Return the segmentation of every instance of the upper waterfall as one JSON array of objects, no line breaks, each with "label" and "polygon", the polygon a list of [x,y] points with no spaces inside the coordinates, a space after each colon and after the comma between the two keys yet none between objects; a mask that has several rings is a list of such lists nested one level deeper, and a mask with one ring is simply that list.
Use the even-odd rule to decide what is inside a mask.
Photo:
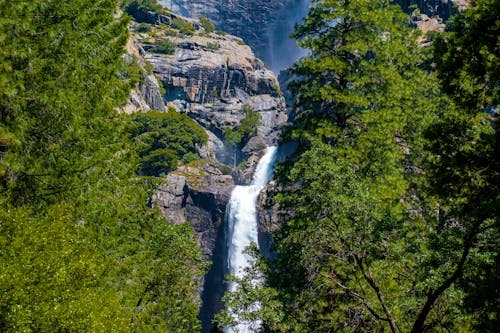
[{"label": "upper waterfall", "polygon": [[291,38],[290,36],[294,29],[295,25],[303,21],[308,12],[310,0],[290,0],[289,3],[282,7],[276,15],[275,23],[270,26],[268,33],[269,45],[268,49],[269,59],[262,57],[269,65],[271,70],[277,75],[283,70],[288,68],[298,59],[306,54],[307,50],[299,48],[296,41]]}]

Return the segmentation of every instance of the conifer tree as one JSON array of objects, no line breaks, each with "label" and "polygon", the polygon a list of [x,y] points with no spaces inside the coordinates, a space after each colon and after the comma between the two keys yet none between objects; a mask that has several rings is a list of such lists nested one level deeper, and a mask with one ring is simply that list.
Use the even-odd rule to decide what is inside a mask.
[{"label": "conifer tree", "polygon": [[292,70],[300,78],[292,87],[296,95],[296,120],[287,137],[298,141],[300,146],[294,158],[279,167],[278,177],[284,190],[276,197],[283,213],[279,227],[273,234],[277,259],[262,259],[249,273],[264,275],[266,283],[262,288],[253,288],[245,279],[234,297],[226,297],[230,307],[243,312],[258,298],[263,308],[239,317],[263,319],[265,330],[285,332],[377,331],[410,332],[472,330],[493,331],[497,325],[498,237],[499,152],[498,145],[498,0],[484,0],[451,21],[448,32],[436,40],[434,59],[443,89],[449,96],[443,95],[417,47],[415,38],[405,25],[405,18],[386,1],[325,1],[314,1],[309,15],[295,33],[311,54],[297,63]]},{"label": "conifer tree", "polygon": [[117,0],[34,0],[18,1],[0,0],[0,267],[0,332],[195,332],[199,330],[199,322],[196,317],[199,302],[198,295],[204,265],[189,225],[169,225],[156,209],[148,205],[155,180],[138,177],[136,173],[139,158],[126,131],[132,118],[118,115],[114,109],[127,99],[131,83],[126,78],[122,56],[128,36],[126,17],[119,17]]}]

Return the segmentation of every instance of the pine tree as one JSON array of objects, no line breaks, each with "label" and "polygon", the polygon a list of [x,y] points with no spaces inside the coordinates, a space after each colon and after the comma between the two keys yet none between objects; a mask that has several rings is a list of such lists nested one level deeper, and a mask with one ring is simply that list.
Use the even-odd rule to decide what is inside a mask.
[{"label": "pine tree", "polygon": [[16,1],[0,0],[0,267],[0,331],[5,332],[149,332],[153,331],[196,332],[200,327],[197,315],[201,277],[205,266],[189,225],[173,225],[164,220],[157,209],[148,205],[155,184],[154,180],[136,176],[139,157],[127,131],[131,126],[131,119],[117,114],[115,108],[126,100],[132,82],[127,81],[122,56],[128,36],[126,17],[118,17],[118,0],[52,0]]}]

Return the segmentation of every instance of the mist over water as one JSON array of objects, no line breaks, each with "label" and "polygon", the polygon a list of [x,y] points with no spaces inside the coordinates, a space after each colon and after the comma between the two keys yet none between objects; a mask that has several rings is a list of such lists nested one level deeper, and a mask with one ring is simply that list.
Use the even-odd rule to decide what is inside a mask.
[{"label": "mist over water", "polygon": [[310,0],[291,0],[276,14],[276,19],[271,26],[268,33],[269,39],[269,49],[268,53],[269,59],[264,59],[272,71],[277,75],[283,70],[289,67],[298,59],[306,54],[307,50],[298,47],[296,41],[290,38],[290,34],[293,32],[295,24],[302,22],[308,12]]}]

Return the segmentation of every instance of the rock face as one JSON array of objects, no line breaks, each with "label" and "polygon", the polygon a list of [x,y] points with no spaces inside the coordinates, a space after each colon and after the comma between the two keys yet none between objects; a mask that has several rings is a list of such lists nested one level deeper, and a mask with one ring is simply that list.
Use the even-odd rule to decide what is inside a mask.
[{"label": "rock face", "polygon": [[214,33],[207,35],[198,35],[182,37],[170,37],[169,40],[177,46],[173,55],[148,53],[144,56],[153,66],[153,71],[162,82],[167,91],[166,100],[176,106],[178,110],[185,112],[203,126],[220,138],[225,127],[236,127],[244,116],[241,110],[243,105],[247,104],[260,113],[263,120],[259,126],[259,132],[269,145],[274,141],[280,127],[286,120],[286,115],[284,101],[278,92],[278,83],[273,73],[265,67],[263,63],[254,56],[250,48],[242,43],[241,39],[229,35],[221,36]]},{"label": "rock face", "polygon": [[[131,103],[139,109],[144,103],[153,108],[162,108],[163,99],[179,111],[185,113],[195,120],[209,132],[209,147],[215,148],[213,155],[221,161],[227,163],[228,159],[221,144],[224,131],[228,127],[233,129],[237,127],[246,114],[241,110],[245,104],[260,113],[261,121],[258,127],[258,136],[267,145],[275,144],[279,130],[287,119],[284,99],[281,95],[278,82],[275,76],[240,38],[223,33],[210,31],[197,21],[179,16],[168,11],[156,12],[136,6],[127,7],[127,11],[137,21],[151,26],[143,32],[133,35],[135,49],[128,52],[140,57],[152,68],[154,75],[149,75],[143,80],[142,95],[145,101],[132,94]],[[237,155],[244,158],[249,162],[237,178],[244,183],[248,182],[255,166],[254,160],[263,154],[264,145],[248,144],[244,154]],[[155,77],[159,79],[166,92],[161,99]],[[158,51],[158,45],[168,45],[170,49],[162,54]],[[133,22],[131,28],[135,29],[139,23]],[[211,155],[207,151],[201,155]],[[235,164],[241,163],[240,158]]]},{"label": "rock face", "polygon": [[413,10],[412,5],[416,5],[421,13],[426,15],[431,18],[435,17],[439,17],[443,21],[445,21],[451,17],[451,16],[468,7],[472,1],[470,0],[397,0],[396,2],[402,7],[405,12],[411,13]]},{"label": "rock face", "polygon": [[[206,31],[198,22],[177,16],[171,13],[164,15],[137,9],[130,13],[144,22],[153,22],[153,30],[149,33],[140,33],[135,36],[138,49],[143,57],[152,67],[152,71],[161,82],[166,92],[164,98],[168,103],[195,120],[209,132],[209,147],[215,147],[214,155],[222,162],[227,163],[230,159],[222,145],[224,129],[237,127],[246,114],[241,110],[245,104],[261,114],[261,121],[258,127],[258,138],[267,145],[275,144],[280,129],[287,119],[285,102],[280,93],[279,85],[275,76],[240,38],[230,35]],[[256,165],[255,161],[262,156],[265,145],[247,144],[244,154],[237,154],[247,161],[247,165],[237,172],[237,180],[242,183],[248,183]],[[191,24],[198,30],[189,33],[182,33],[175,30],[178,19]],[[155,46],[166,43],[173,46],[172,54],[155,53]],[[158,95],[150,94],[150,103],[156,103]],[[150,80],[150,85],[155,84],[154,80]],[[238,164],[243,160],[239,159],[234,164]]]},{"label": "rock face", "polygon": [[269,45],[269,31],[276,14],[290,0],[233,0],[229,1],[221,0],[175,0],[171,2],[168,0],[160,1],[160,3],[170,8],[172,2],[172,9],[180,14],[196,18],[202,15],[207,16],[218,27],[234,35],[242,37],[257,53],[261,58],[269,59],[267,49]]},{"label": "rock face", "polygon": [[182,15],[197,18],[202,15],[208,17],[217,27],[242,38],[249,44],[259,57],[265,61],[276,73],[292,64],[299,56],[300,52],[295,43],[290,40],[289,36],[293,29],[294,24],[305,16],[310,0],[233,0],[229,1],[223,0],[162,0],[158,2]]},{"label": "rock face", "polygon": [[165,182],[157,188],[152,200],[161,209],[167,220],[173,223],[181,223],[189,221],[201,246],[202,252],[206,259],[213,262],[204,279],[204,286],[201,294],[202,304],[200,311],[200,317],[205,331],[210,330],[211,322],[214,315],[223,308],[222,299],[225,289],[224,283],[226,250],[225,241],[225,226],[224,222],[226,206],[230,198],[234,184],[232,176],[223,174],[220,168],[222,166],[206,161],[198,163],[194,166],[184,166],[169,174]]},{"label": "rock face", "polygon": [[[144,76],[140,83],[131,91],[128,103],[120,109],[122,111],[129,114],[136,112],[146,112],[150,110],[168,111],[164,101],[159,83],[157,79],[154,75],[150,74]],[[126,47],[127,52],[123,57],[128,65],[133,65],[135,61],[145,71],[146,64],[143,56],[144,50],[138,46],[135,36],[132,36],[129,40]]]},{"label": "rock face", "polygon": [[141,89],[147,105],[152,109],[162,111],[166,111],[166,108],[158,81],[154,75],[147,75],[144,79],[143,83],[141,85]]},{"label": "rock face", "polygon": [[403,10],[410,14],[410,22],[413,27],[421,30],[424,34],[419,42],[425,45],[425,34],[431,31],[443,32],[445,28],[445,23],[451,16],[456,14],[470,6],[471,1],[467,0],[398,0],[397,3],[399,3]]},{"label": "rock face", "polygon": [[189,221],[197,235],[199,242],[202,246],[202,252],[208,259],[212,254],[216,244],[217,233],[223,224],[226,206],[234,186],[232,175],[224,175],[217,165],[203,160],[195,165],[183,166],[168,175],[165,182],[158,187],[153,196],[153,201],[160,209],[168,221],[172,223],[183,223]]}]

